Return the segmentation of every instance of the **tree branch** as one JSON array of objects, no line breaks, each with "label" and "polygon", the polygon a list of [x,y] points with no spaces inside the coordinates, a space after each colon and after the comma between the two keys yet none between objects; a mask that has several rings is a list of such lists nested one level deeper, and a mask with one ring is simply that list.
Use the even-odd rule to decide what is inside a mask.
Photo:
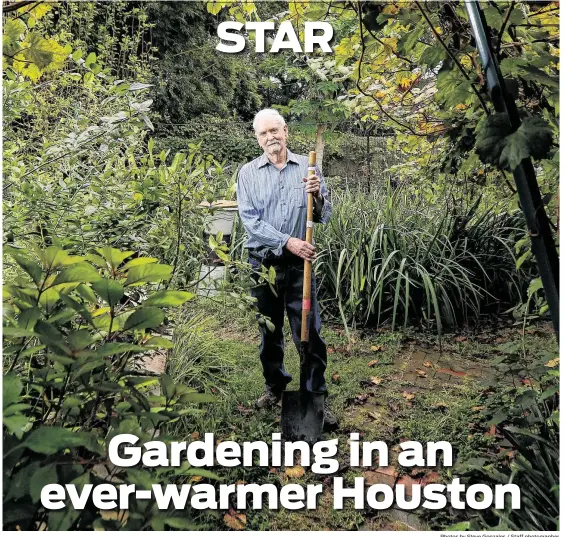
[{"label": "tree branch", "polygon": [[513,10],[515,5],[515,1],[513,1],[510,5],[506,13],[506,15],[502,25],[498,34],[497,42],[496,55],[497,56],[499,55],[502,43],[502,38],[511,14]]},{"label": "tree branch", "polygon": [[483,109],[488,116],[489,113],[486,103],[473,83],[465,70],[456,57],[447,46],[441,38],[439,34],[436,30],[432,22],[421,6],[420,2],[416,1],[415,3],[425,19],[435,36],[437,41],[441,44],[449,56],[456,65],[465,78],[468,80],[473,91],[477,97]]},{"label": "tree branch", "polygon": [[15,11],[30,4],[34,3],[38,3],[37,0],[23,0],[15,2],[4,4],[2,6],[2,13],[7,13]]}]

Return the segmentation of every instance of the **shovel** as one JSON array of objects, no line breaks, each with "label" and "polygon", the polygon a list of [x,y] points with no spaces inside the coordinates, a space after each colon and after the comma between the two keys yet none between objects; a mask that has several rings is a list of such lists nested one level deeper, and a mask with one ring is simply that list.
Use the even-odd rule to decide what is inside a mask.
[{"label": "shovel", "polygon": [[[284,391],[282,395],[281,425],[283,438],[291,440],[303,440],[309,443],[317,442],[322,435],[325,395],[308,392],[306,386],[309,368],[309,321],[311,306],[311,289],[312,267],[311,261],[304,260],[303,298],[302,313],[300,357],[300,391]],[[308,192],[307,204],[306,242],[312,245],[313,219],[313,195]],[[316,154],[313,150],[309,155],[309,163],[308,170],[309,176],[315,175]]]}]

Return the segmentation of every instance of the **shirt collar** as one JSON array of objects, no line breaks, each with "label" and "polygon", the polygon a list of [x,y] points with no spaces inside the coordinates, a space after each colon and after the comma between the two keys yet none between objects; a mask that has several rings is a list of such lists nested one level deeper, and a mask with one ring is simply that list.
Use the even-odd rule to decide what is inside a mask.
[{"label": "shirt collar", "polygon": [[[296,154],[292,153],[287,147],[287,156],[286,163],[292,162],[296,164],[299,164],[299,162]],[[265,153],[263,153],[263,154],[259,159],[257,164],[257,168],[260,168],[270,163],[269,159]]]}]

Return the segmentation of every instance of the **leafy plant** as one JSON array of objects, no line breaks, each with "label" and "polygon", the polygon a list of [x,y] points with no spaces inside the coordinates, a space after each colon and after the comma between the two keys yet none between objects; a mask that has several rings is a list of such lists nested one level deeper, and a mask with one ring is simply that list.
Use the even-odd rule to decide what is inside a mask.
[{"label": "leafy plant", "polygon": [[320,299],[327,313],[342,320],[345,326],[360,323],[367,325],[389,320],[392,328],[416,320],[441,332],[443,325],[453,326],[462,321],[477,320],[483,311],[498,303],[512,304],[521,294],[526,281],[516,270],[512,245],[516,236],[521,235],[519,214],[499,213],[480,207],[480,199],[463,214],[458,214],[456,208],[442,202],[433,206],[405,189],[394,192],[381,190],[369,196],[348,192],[333,196],[334,213],[328,225],[316,230],[315,239],[319,253],[315,268],[319,277]]},{"label": "leafy plant", "polygon": [[[559,372],[558,367],[559,361],[552,349],[524,349],[521,342],[508,342],[499,347],[501,355],[494,360],[498,372],[496,385],[486,390],[485,407],[482,413],[488,426],[494,426],[507,443],[507,448],[499,454],[471,460],[461,465],[459,469],[470,483],[477,482],[495,484],[514,483],[521,489],[521,509],[513,509],[507,504],[503,510],[493,509],[486,514],[470,513],[467,529],[483,529],[506,531],[556,531],[559,526]],[[513,375],[514,384],[509,386],[503,382],[503,375]]]},{"label": "leafy plant", "polygon": [[[109,465],[104,446],[115,434],[130,433],[147,442],[168,424],[193,411],[191,404],[213,400],[211,396],[174,382],[168,375],[154,376],[145,372],[143,364],[159,349],[173,347],[173,342],[161,333],[170,308],[183,304],[195,295],[185,291],[156,289],[153,284],[166,282],[170,277],[173,267],[158,263],[156,259],[134,256],[134,251],[122,251],[106,246],[83,256],[72,255],[58,246],[29,251],[7,247],[7,252],[17,265],[17,275],[4,285],[4,356],[6,373],[3,380],[4,502],[4,529],[114,529],[127,525],[128,529],[176,527],[182,514],[160,513],[152,503],[134,500],[127,513],[102,514],[89,502],[84,510],[76,511],[69,505],[61,510],[46,511],[39,502],[43,485],[72,483],[78,485],[120,482],[150,488],[152,483],[167,483],[174,476],[180,479],[203,474],[197,469],[183,467],[163,472],[137,468],[123,469]],[[188,520],[182,520],[184,526],[191,526]]]}]

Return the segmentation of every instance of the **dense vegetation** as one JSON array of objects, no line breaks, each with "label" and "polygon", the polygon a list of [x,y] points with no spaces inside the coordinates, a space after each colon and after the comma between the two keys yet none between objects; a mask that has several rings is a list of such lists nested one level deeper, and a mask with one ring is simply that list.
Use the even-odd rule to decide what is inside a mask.
[{"label": "dense vegetation", "polygon": [[[249,122],[260,107],[278,107],[290,123],[289,147],[301,153],[316,149],[332,192],[334,215],[330,225],[317,229],[319,293],[325,319],[341,323],[347,332],[362,328],[416,328],[440,335],[509,315],[525,325],[548,315],[511,173],[522,158],[533,157],[547,212],[557,230],[559,11],[558,3],[492,2],[483,5],[495,52],[525,122],[516,133],[495,128],[502,118],[494,113],[463,4],[459,2],[212,2],[23,3],[4,6],[3,62],[4,276],[4,525],[10,529],[110,529],[128,524],[126,529],[191,529],[195,522],[183,512],[162,513],[140,501],[127,514],[104,517],[92,506],[80,513],[70,508],[48,514],[39,503],[41,485],[52,482],[83,484],[120,479],[127,483],[182,482],[196,476],[214,480],[216,475],[185,467],[169,473],[105,468],[104,444],[118,432],[135,432],[140,438],[186,436],[202,414],[197,404],[223,397],[229,368],[211,342],[205,317],[182,305],[196,301],[201,263],[211,248],[229,269],[219,299],[244,312],[254,311],[240,222],[229,248],[220,237],[202,238],[206,214],[200,202],[232,197],[238,166],[259,154]],[[558,437],[557,373],[545,358],[532,366],[535,386],[501,392],[484,403],[519,454],[515,468],[472,464],[468,471],[483,471],[493,482],[517,479],[535,485],[527,511],[473,517],[473,527],[548,530],[556,528],[557,473],[552,461]],[[256,54],[221,55],[215,51],[217,24],[223,20],[268,20],[292,20],[299,28],[305,20],[328,19],[335,29],[334,55]],[[169,375],[151,376],[143,365],[159,349],[170,349]],[[511,371],[523,372],[525,355],[512,346],[502,359]],[[272,281],[273,274],[263,270],[260,277]]]}]

